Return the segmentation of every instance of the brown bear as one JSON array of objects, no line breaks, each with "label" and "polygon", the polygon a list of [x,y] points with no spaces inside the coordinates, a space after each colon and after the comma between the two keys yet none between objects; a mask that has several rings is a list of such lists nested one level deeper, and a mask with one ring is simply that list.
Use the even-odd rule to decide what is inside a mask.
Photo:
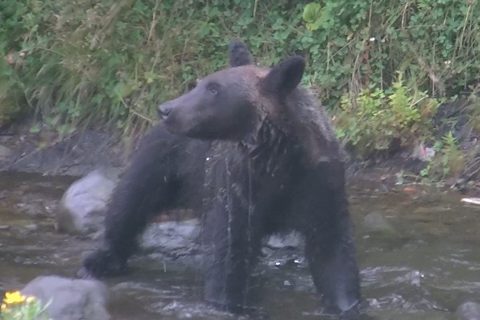
[{"label": "brown bear", "polygon": [[155,126],[145,137],[114,193],[107,212],[104,247],[89,255],[85,260],[81,272],[83,276],[100,276],[121,272],[125,269],[128,257],[134,252],[137,237],[145,227],[152,214],[176,208],[200,208],[203,225],[202,241],[205,252],[205,300],[219,307],[232,311],[241,311],[245,304],[249,278],[258,256],[262,239],[268,235],[291,230],[298,230],[305,237],[305,253],[315,286],[329,309],[337,313],[345,313],[355,309],[360,300],[359,278],[345,188],[344,156],[326,115],[314,97],[299,85],[303,75],[305,63],[302,57],[292,56],[270,69],[256,67],[248,49],[242,42],[234,41],[229,48],[230,67],[207,76],[199,81],[196,87],[186,94],[160,105],[158,109],[164,121]]}]

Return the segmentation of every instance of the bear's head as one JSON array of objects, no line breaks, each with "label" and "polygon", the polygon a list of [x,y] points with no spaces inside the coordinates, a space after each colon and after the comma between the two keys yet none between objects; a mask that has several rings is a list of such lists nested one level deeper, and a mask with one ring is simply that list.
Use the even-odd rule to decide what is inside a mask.
[{"label": "bear's head", "polygon": [[159,115],[164,119],[167,129],[172,132],[194,138],[206,139],[241,140],[254,131],[260,121],[266,117],[280,116],[282,106],[287,96],[296,89],[303,75],[305,64],[304,58],[298,56],[294,56],[287,59],[270,69],[259,68],[253,64],[253,59],[247,47],[242,42],[234,41],[229,45],[229,57],[230,67],[209,75],[199,81],[193,90],[175,99],[165,102],[158,107]]}]

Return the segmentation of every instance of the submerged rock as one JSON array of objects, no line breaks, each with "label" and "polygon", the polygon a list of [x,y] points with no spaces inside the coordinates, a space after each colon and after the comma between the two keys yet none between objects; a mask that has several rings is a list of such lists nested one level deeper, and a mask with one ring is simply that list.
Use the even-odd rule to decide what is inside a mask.
[{"label": "submerged rock", "polygon": [[[140,239],[140,246],[143,251],[150,254],[150,257],[164,261],[175,261],[194,268],[203,267],[204,257],[204,253],[201,241],[201,224],[198,218],[179,221],[170,221],[150,224]],[[271,264],[280,260],[282,265],[289,263],[297,264],[297,260],[299,252],[303,247],[304,243],[303,237],[297,232],[289,232],[289,233],[273,235],[265,239],[264,238],[262,252],[264,258],[268,261],[267,264]]]},{"label": "submerged rock", "polygon": [[57,229],[62,232],[86,234],[99,231],[103,226],[104,215],[107,204],[115,186],[117,177],[115,173],[108,174],[103,171],[95,170],[72,184],[64,194],[56,217],[57,225]]},{"label": "submerged rock", "polygon": [[52,320],[109,320],[110,316],[106,309],[108,298],[108,292],[106,287],[101,282],[93,280],[83,280],[63,278],[58,276],[42,276],[34,279],[22,290],[22,294],[35,296],[44,304],[48,303],[47,312]]},{"label": "submerged rock", "polygon": [[465,302],[457,308],[456,315],[458,320],[479,320],[480,318],[480,303],[472,302]]},{"label": "submerged rock", "polygon": [[196,248],[199,242],[198,239],[200,232],[200,227],[198,219],[191,219],[183,221],[172,221],[160,223],[153,223],[148,226],[142,237],[141,244],[142,249],[160,251],[166,253],[174,257],[187,254]]},{"label": "submerged rock", "polygon": [[369,232],[379,233],[386,234],[393,234],[395,233],[395,229],[393,227],[386,219],[383,215],[377,212],[373,212],[366,215],[363,221],[364,228]]},{"label": "submerged rock", "polygon": [[297,232],[288,232],[290,233],[282,234],[275,234],[269,237],[267,243],[266,241],[266,246],[272,249],[294,248],[298,248],[302,246],[303,242],[303,238],[301,234]]}]

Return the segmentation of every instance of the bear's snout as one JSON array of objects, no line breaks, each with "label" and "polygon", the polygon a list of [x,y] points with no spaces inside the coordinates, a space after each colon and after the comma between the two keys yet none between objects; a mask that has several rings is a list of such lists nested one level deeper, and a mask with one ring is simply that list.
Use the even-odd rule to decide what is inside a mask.
[{"label": "bear's snout", "polygon": [[159,118],[162,119],[166,119],[171,112],[173,108],[172,109],[171,103],[166,102],[158,106],[157,110]]}]

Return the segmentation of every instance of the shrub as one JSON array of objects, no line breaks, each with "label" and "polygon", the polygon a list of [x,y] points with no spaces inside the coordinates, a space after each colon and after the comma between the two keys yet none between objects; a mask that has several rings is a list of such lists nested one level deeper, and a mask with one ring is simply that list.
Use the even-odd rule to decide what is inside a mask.
[{"label": "shrub", "polygon": [[368,157],[373,155],[384,154],[395,148],[409,146],[419,139],[426,139],[431,131],[431,119],[438,104],[437,100],[429,97],[427,93],[408,88],[404,83],[400,74],[390,90],[382,90],[377,88],[362,90],[358,96],[352,98],[345,95],[342,100],[340,111],[336,114],[337,130],[338,136],[345,141],[347,145],[362,157]]}]

